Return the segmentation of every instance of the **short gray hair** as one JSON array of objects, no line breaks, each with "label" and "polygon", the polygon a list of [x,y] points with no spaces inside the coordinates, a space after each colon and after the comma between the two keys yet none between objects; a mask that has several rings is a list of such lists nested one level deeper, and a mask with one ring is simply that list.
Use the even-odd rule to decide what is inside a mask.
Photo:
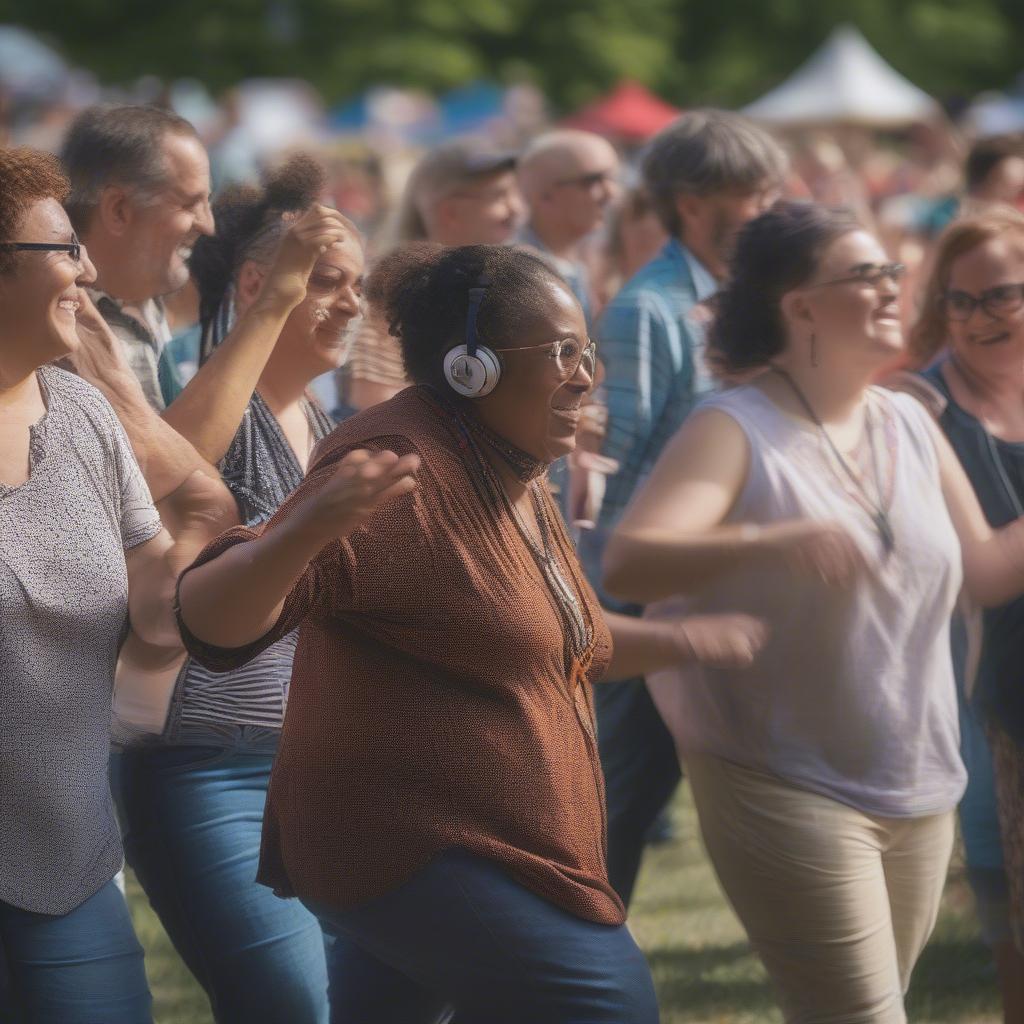
[{"label": "short gray hair", "polygon": [[149,106],[111,106],[97,105],[84,110],[72,124],[61,148],[60,157],[71,184],[71,192],[65,204],[70,219],[77,232],[83,233],[87,227],[104,188],[112,184],[132,187],[143,192],[156,192],[166,183],[168,171],[160,143],[168,133],[199,138],[191,123],[171,111]]},{"label": "short gray hair", "polygon": [[780,145],[766,132],[749,119],[737,113],[714,109],[699,109],[686,113],[658,134],[650,144],[642,163],[644,182],[660,220],[673,237],[681,236],[682,226],[676,207],[676,198],[683,193],[706,195],[733,189],[752,189],[764,184],[781,184],[788,169],[788,160]]}]

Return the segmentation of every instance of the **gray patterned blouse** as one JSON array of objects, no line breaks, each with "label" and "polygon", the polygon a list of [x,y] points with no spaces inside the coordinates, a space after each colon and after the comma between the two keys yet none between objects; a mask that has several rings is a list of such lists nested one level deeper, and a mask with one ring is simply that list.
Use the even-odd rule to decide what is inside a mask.
[{"label": "gray patterned blouse", "polygon": [[122,851],[107,780],[112,690],[117,655],[127,627],[128,583],[124,552],[153,538],[162,526],[121,425],[106,400],[90,384],[49,365],[37,371],[47,411],[31,431],[29,480],[17,487],[0,486],[0,901],[37,913],[64,914],[74,909],[112,878],[121,865]]}]

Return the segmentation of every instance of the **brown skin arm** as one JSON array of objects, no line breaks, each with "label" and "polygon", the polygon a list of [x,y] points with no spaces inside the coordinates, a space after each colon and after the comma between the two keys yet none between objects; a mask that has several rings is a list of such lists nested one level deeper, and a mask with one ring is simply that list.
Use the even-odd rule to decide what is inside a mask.
[{"label": "brown skin arm", "polygon": [[[182,618],[189,631],[202,642],[226,648],[243,647],[261,638],[277,623],[289,594],[315,556],[333,539],[345,537],[366,520],[378,506],[414,489],[419,460],[414,454],[400,458],[388,450],[374,454],[362,450],[349,453],[331,472],[325,482],[309,477],[306,483],[319,488],[307,497],[304,484],[283,507],[288,513],[253,540],[233,546],[215,558],[187,572],[180,581],[179,598]],[[298,503],[292,511],[286,507],[291,503]]]},{"label": "brown skin arm", "polygon": [[671,621],[651,621],[606,611],[605,618],[613,637],[613,655],[611,663],[600,681],[615,681],[644,675],[671,666],[699,663],[730,667],[742,667],[751,663],[764,642],[766,635],[764,625],[754,617],[737,614],[698,616]]}]

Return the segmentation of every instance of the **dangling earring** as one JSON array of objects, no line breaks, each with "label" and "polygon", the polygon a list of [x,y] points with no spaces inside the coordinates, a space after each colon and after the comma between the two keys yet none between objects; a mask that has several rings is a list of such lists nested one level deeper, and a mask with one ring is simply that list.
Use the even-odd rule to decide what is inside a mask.
[{"label": "dangling earring", "polygon": [[818,368],[818,360],[816,339],[816,335],[812,332],[810,339],[810,364],[812,368]]}]

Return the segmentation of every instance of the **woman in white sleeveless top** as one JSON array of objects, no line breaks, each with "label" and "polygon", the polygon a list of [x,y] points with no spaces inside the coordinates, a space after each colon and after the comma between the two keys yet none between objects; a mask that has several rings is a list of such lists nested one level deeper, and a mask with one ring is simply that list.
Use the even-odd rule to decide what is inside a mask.
[{"label": "woman in white sleeveless top", "polygon": [[912,968],[934,925],[953,839],[953,810],[964,788],[948,632],[953,604],[962,582],[980,602],[992,605],[1024,590],[1024,523],[990,530],[957,459],[927,413],[913,398],[869,386],[872,378],[903,349],[897,305],[901,269],[853,219],[809,203],[781,203],[742,230],[710,344],[723,372],[751,381],[709,399],[680,430],[624,518],[606,556],[608,590],[631,600],[748,612],[764,620],[771,631],[759,661],[750,668],[675,673],[652,683],[687,766],[707,848],[718,876],[774,981],[790,1022],[904,1022],[903,998]]}]

